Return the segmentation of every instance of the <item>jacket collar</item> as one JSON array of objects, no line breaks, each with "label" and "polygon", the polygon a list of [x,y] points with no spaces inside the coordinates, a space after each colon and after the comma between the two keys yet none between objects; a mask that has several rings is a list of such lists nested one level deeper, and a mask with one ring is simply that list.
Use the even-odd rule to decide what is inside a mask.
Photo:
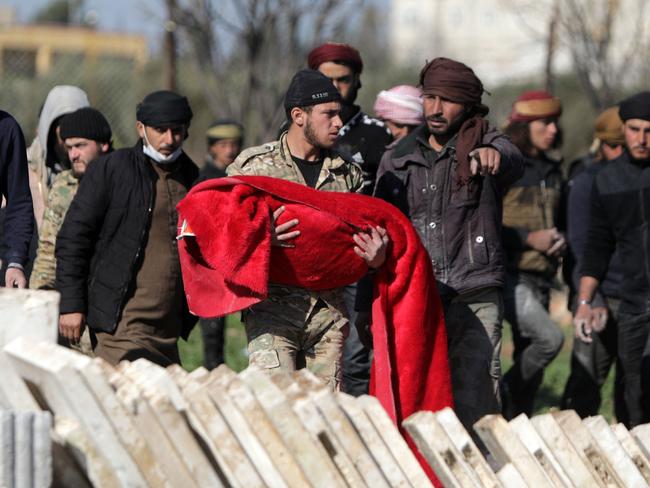
[{"label": "jacket collar", "polygon": [[[323,169],[331,170],[339,168],[345,164],[346,164],[346,160],[341,155],[334,151],[330,150],[322,149],[321,153],[323,156]],[[281,134],[278,144],[278,149],[283,162],[287,165],[293,168],[294,164],[287,142],[287,131]]]},{"label": "jacket collar", "polygon": [[[395,168],[402,168],[408,163],[420,164],[429,167],[431,166],[423,151],[433,151],[428,141],[429,133],[425,122],[416,128],[408,135],[399,141],[395,147],[393,154],[392,163]],[[455,149],[456,135],[442,149],[438,155],[438,158],[447,153],[455,154]]]}]

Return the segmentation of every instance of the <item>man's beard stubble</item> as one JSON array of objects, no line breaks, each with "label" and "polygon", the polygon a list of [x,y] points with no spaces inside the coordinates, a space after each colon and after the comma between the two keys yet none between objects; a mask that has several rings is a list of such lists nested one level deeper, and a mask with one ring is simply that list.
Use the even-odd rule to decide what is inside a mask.
[{"label": "man's beard stubble", "polygon": [[430,134],[436,136],[453,136],[460,128],[464,122],[468,118],[468,114],[465,112],[463,112],[450,122],[445,118],[441,116],[432,115],[425,118],[426,122],[439,122],[446,123],[447,125],[446,129],[440,130],[433,129],[427,124],[427,128]]}]

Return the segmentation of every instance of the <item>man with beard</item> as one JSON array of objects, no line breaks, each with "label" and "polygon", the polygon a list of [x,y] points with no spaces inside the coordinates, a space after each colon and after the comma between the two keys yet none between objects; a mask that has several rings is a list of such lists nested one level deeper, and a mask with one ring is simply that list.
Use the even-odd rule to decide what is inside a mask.
[{"label": "man with beard", "polygon": [[650,421],[650,176],[650,92],[645,91],[628,98],[619,104],[619,115],[624,124],[625,149],[622,155],[602,168],[595,177],[592,190],[589,228],[580,273],[581,277],[577,300],[578,306],[574,319],[574,326],[581,331],[581,336],[587,340],[602,321],[602,317],[592,307],[592,302],[599,285],[605,278],[612,255],[617,251],[620,259],[623,278],[620,290],[621,302],[618,312],[618,355],[624,376],[624,395],[629,417],[628,428]]},{"label": "man with beard", "polygon": [[504,415],[508,420],[522,413],[532,416],[535,396],[542,382],[544,369],[558,354],[563,344],[564,335],[549,313],[550,294],[561,257],[566,249],[566,240],[563,234],[563,210],[564,182],[559,160],[551,156],[551,151],[559,145],[560,135],[558,121],[562,110],[560,100],[543,90],[531,90],[520,95],[514,103],[505,132],[524,155],[524,175],[508,190],[503,203],[503,243],[506,255],[505,317],[512,327],[514,347],[513,365],[504,376]]},{"label": "man with beard", "polygon": [[111,150],[112,131],[104,115],[94,108],[86,107],[66,115],[60,120],[60,135],[68,152],[67,156],[71,163],[71,169],[64,170],[55,177],[48,195],[48,200],[39,237],[38,249],[29,283],[31,289],[54,289],[56,262],[54,254],[57,235],[62,225],[63,221],[81,180],[90,162]]},{"label": "man with beard", "polygon": [[[289,127],[277,141],[244,150],[227,170],[228,176],[245,175],[268,176],[283,179],[324,191],[359,192],[362,187],[361,170],[332,149],[336,142],[342,123],[339,115],[341,108],[341,95],[327,77],[315,70],[301,70],[293,78],[285,96],[284,105]],[[306,367],[333,389],[338,389],[341,381],[340,363],[343,344],[348,334],[348,316],[341,289],[316,292],[269,283],[267,300],[251,307],[242,313],[247,335],[250,365],[270,373],[281,370],[289,371]],[[373,268],[378,268],[385,261],[388,238],[384,229],[378,227],[369,234],[362,233],[354,235],[355,252]],[[300,234],[297,219],[280,219],[285,207],[279,207],[274,213],[275,226],[272,238],[274,245],[292,246],[291,241]]]},{"label": "man with beard", "polygon": [[384,154],[377,176],[375,195],[396,205],[411,219],[429,253],[444,307],[454,402],[459,419],[468,430],[483,415],[500,412],[499,392],[501,331],[503,308],[504,263],[501,242],[501,203],[507,187],[522,174],[521,153],[483,118],[490,109],[481,103],[483,85],[470,68],[460,62],[438,57],[425,65],[420,74],[425,122]]},{"label": "man with beard", "polygon": [[120,149],[96,160],[88,167],[67,213],[56,243],[56,276],[55,289],[61,293],[59,328],[60,334],[74,344],[78,341],[85,327],[89,325],[94,354],[113,365],[125,360],[147,359],[162,366],[180,362],[177,344],[179,336],[187,337],[197,320],[189,312],[184,292],[176,239],[178,218],[176,206],[187,193],[198,176],[198,168],[182,150],[192,116],[192,111],[186,98],[169,91],[157,91],[147,95],[136,109],[136,126],[140,139],[133,147]]},{"label": "man with beard", "polygon": [[377,169],[383,152],[392,139],[391,133],[383,122],[364,113],[359,105],[354,104],[361,85],[360,75],[363,69],[363,63],[358,50],[347,44],[329,42],[313,49],[308,56],[308,65],[310,69],[317,70],[330,79],[341,95],[341,110],[340,115],[343,125],[339,131],[339,136],[335,146],[336,150],[341,153],[350,155],[363,171],[363,193],[371,195],[373,191]]},{"label": "man with beard", "polygon": [[[390,132],[383,122],[367,115],[354,103],[361,85],[360,75],[363,69],[363,63],[358,50],[347,44],[329,42],[313,49],[308,56],[308,67],[319,71],[329,78],[341,95],[341,109],[340,116],[344,124],[340,129],[335,147],[340,153],[349,155],[363,170],[363,186],[361,192],[371,195],[373,191],[378,164],[385,149],[392,139]],[[343,372],[343,391],[356,396],[367,393],[370,376],[370,352],[359,340],[356,327],[353,327],[344,347]],[[351,324],[356,324],[356,286],[352,285],[345,289],[345,301],[349,311]]]},{"label": "man with beard", "polygon": [[[595,294],[591,304],[592,312],[602,319],[593,324],[591,335],[585,336],[581,328],[576,327],[571,360],[571,373],[566,384],[560,407],[575,410],[582,418],[597,415],[601,404],[600,390],[617,358],[618,309],[620,304],[620,292],[623,278],[619,256],[616,252],[610,261],[606,275]],[[577,292],[580,278],[579,271],[588,232],[592,189],[595,176],[607,163],[620,157],[624,150],[623,124],[618,113],[620,109],[616,106],[606,109],[595,120],[595,136],[591,151],[591,161],[570,183],[567,210],[567,236],[574,265],[571,275],[573,288]],[[621,363],[616,366],[616,377],[614,389],[614,412],[618,422],[625,422],[627,417],[623,396],[623,382]],[[572,304],[574,312],[576,307],[574,297]],[[566,265],[565,259],[562,264],[564,269]]]}]

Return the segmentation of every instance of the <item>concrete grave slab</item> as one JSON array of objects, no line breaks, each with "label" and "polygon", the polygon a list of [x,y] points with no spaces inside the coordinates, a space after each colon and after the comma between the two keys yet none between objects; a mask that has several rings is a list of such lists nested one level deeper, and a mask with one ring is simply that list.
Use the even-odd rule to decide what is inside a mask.
[{"label": "concrete grave slab", "polygon": [[33,461],[33,487],[49,487],[52,485],[53,475],[52,441],[51,437],[52,421],[52,416],[50,412],[45,412],[39,411],[34,413],[33,426],[32,453]]},{"label": "concrete grave slab", "polygon": [[346,452],[367,485],[376,488],[388,488],[388,482],[365,445],[358,433],[336,401],[335,394],[320,380],[307,369],[302,369],[292,373],[292,376],[308,395],[330,428],[332,432],[337,438],[339,443]]},{"label": "concrete grave slab", "polygon": [[526,415],[521,414],[509,422],[509,425],[512,430],[519,438],[523,444],[538,462],[544,470],[548,477],[552,480],[553,486],[571,488],[573,484],[564,472],[564,470],[555,458],[552,452],[541,438]]},{"label": "concrete grave slab", "polygon": [[14,416],[14,482],[13,486],[16,488],[31,488],[33,483],[32,475],[34,470],[33,449],[33,426],[34,412],[15,412]]},{"label": "concrete grave slab", "polygon": [[109,382],[116,391],[116,396],[132,419],[134,425],[147,442],[150,449],[162,468],[166,478],[171,486],[189,488],[198,487],[183,459],[177,451],[174,443],[159,421],[157,416],[142,393],[140,388],[131,380],[116,370],[109,378]]},{"label": "concrete grave slab", "polygon": [[314,487],[326,487],[345,486],[344,481],[325,450],[320,443],[316,443],[305,429],[287,402],[285,394],[270,381],[269,376],[259,371],[254,371],[249,368],[238,375],[253,392],[269,419],[300,466],[305,476]]},{"label": "concrete grave slab", "polygon": [[189,414],[194,417],[194,422],[201,424],[201,429],[206,433],[201,435],[206,445],[211,451],[228,485],[239,487],[254,486],[264,486],[252,462],[247,456],[234,434],[212,401],[206,388],[196,382],[189,381],[183,392],[188,401],[190,407]]},{"label": "concrete grave slab", "polygon": [[583,419],[583,424],[587,427],[598,446],[603,453],[618,481],[620,486],[634,488],[647,487],[648,485],[632,460],[627,454],[621,445],[605,419],[601,416],[595,416]]},{"label": "concrete grave slab", "polygon": [[463,456],[439,424],[433,412],[427,411],[422,411],[411,415],[402,423],[421,453],[445,487],[460,488],[482,487],[480,480],[465,461]]},{"label": "concrete grave slab", "polygon": [[381,405],[377,398],[367,395],[363,395],[357,398],[358,404],[362,407],[372,424],[373,424],[391,452],[400,465],[402,470],[405,474],[413,486],[423,487],[432,486],[430,481],[396,426]]},{"label": "concrete grave slab", "polygon": [[552,412],[551,414],[565,434],[570,442],[578,452],[584,454],[584,458],[588,459],[588,465],[594,476],[599,478],[604,485],[617,485],[622,481],[617,476],[604,454],[590,432],[586,427],[576,412],[572,410]]},{"label": "concrete grave slab", "polygon": [[526,488],[530,486],[526,482],[520,473],[515,467],[512,463],[507,463],[502,466],[496,474],[497,477],[504,488]]},{"label": "concrete grave slab", "polygon": [[531,421],[537,432],[549,448],[554,453],[555,458],[562,467],[565,473],[576,487],[582,488],[593,487],[603,487],[605,486],[601,478],[592,465],[587,456],[582,450],[576,448],[569,438],[574,433],[565,432],[558,422],[553,414],[544,414],[533,417]]},{"label": "concrete grave slab", "polygon": [[399,464],[390,451],[372,423],[361,407],[357,403],[355,398],[344,393],[338,393],[336,397],[341,408],[356,430],[375,460],[376,464],[380,467],[391,487],[407,487],[411,486],[407,476],[402,470]]},{"label": "concrete grave slab", "polygon": [[435,412],[435,419],[451,441],[461,453],[465,462],[469,465],[484,487],[494,487],[499,485],[498,479],[477,447],[469,434],[461,423],[452,409],[447,407],[439,411]]},{"label": "concrete grave slab", "polygon": [[14,413],[9,410],[0,410],[0,486],[6,487],[10,487],[14,486],[14,462],[15,458],[14,443]]},{"label": "concrete grave slab", "polygon": [[[257,398],[239,376],[227,379],[227,388],[228,394],[235,404],[250,427],[255,431],[257,438],[266,451],[274,465],[281,473],[286,483],[292,487],[300,487],[309,486],[309,482],[301,467],[265,412]],[[220,367],[211,372],[211,376],[215,376]],[[224,371],[224,375],[228,375],[228,371]]]},{"label": "concrete grave slab", "polygon": [[254,426],[249,425],[245,417],[240,411],[237,405],[228,393],[227,389],[229,385],[236,377],[235,373],[224,368],[214,375],[210,375],[197,385],[205,391],[218,411],[225,421],[247,457],[247,461],[251,459],[257,473],[267,486],[274,487],[283,487],[290,486],[281,474],[258,437]]},{"label": "concrete grave slab", "polygon": [[525,473],[528,484],[536,487],[553,486],[552,482],[534,457],[530,454],[516,434],[511,430],[508,424],[501,415],[487,415],[475,423],[473,427],[494,457],[497,462],[501,465],[512,463],[519,473]]},{"label": "concrete grave slab", "polygon": [[17,373],[34,388],[39,390],[38,395],[48,404],[55,415],[62,415],[78,421],[96,447],[97,452],[111,452],[111,456],[107,461],[119,479],[127,486],[144,485],[145,481],[137,466],[122,444],[111,422],[78,370],[87,367],[91,360],[87,357],[58,345],[41,342],[36,343],[24,337],[19,337],[4,348]]},{"label": "concrete grave slab", "polygon": [[84,472],[93,487],[112,488],[120,488],[123,486],[134,486],[121,483],[115,472],[104,455],[100,453],[87,432],[76,422],[65,417],[57,416],[55,419],[55,431],[65,447],[72,453],[79,466],[83,469]]},{"label": "concrete grave slab", "polygon": [[83,367],[78,370],[101,404],[108,417],[113,424],[124,446],[138,466],[150,486],[158,486],[162,487],[169,486],[169,482],[161,466],[143,435],[135,426],[132,418],[118,399],[109,381],[109,377],[115,373],[115,369],[106,362],[100,358],[94,358]]},{"label": "concrete grave slab", "polygon": [[186,419],[185,413],[188,409],[187,401],[165,369],[144,359],[139,359],[131,363],[119,365],[121,372],[129,379],[140,388],[141,393],[154,413],[160,425],[170,439],[173,439],[174,448],[199,486],[213,486],[217,487],[222,485],[211,462],[199,445]]},{"label": "concrete grave slab", "polygon": [[330,457],[348,486],[355,487],[360,487],[365,485],[360,474],[335,436],[308,395],[288,373],[271,375],[271,380],[286,396],[287,400],[307,431],[311,433],[313,440],[321,445]]},{"label": "concrete grave slab", "polygon": [[619,423],[611,427],[616,437],[627,454],[635,464],[648,484],[650,485],[650,460],[644,455],[635,441],[631,434],[623,424]]}]

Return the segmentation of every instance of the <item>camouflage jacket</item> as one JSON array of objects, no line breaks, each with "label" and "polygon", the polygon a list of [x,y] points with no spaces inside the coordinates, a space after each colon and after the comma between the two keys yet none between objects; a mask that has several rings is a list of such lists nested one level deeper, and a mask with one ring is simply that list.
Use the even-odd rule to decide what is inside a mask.
[{"label": "camouflage jacket", "polygon": [[71,170],[66,170],[57,175],[53,181],[52,187],[49,191],[47,203],[43,218],[43,223],[39,235],[39,240],[37,253],[30,279],[29,287],[33,289],[54,289],[56,269],[55,250],[56,238],[72,200],[78,189],[79,181],[73,174]]},{"label": "camouflage jacket", "polygon": [[[244,150],[227,169],[228,176],[249,175],[274,177],[306,185],[304,177],[292,158],[287,143],[287,132],[281,135],[279,140]],[[270,284],[268,300],[251,308],[251,312],[258,310],[292,316],[298,322],[305,320],[311,315],[319,299],[323,300],[336,317],[342,318],[348,315],[344,304],[342,289],[314,292],[302,289]],[[321,171],[316,184],[316,190],[346,192],[361,192],[363,182],[361,169],[355,164],[345,159],[334,151],[326,152]]]}]

